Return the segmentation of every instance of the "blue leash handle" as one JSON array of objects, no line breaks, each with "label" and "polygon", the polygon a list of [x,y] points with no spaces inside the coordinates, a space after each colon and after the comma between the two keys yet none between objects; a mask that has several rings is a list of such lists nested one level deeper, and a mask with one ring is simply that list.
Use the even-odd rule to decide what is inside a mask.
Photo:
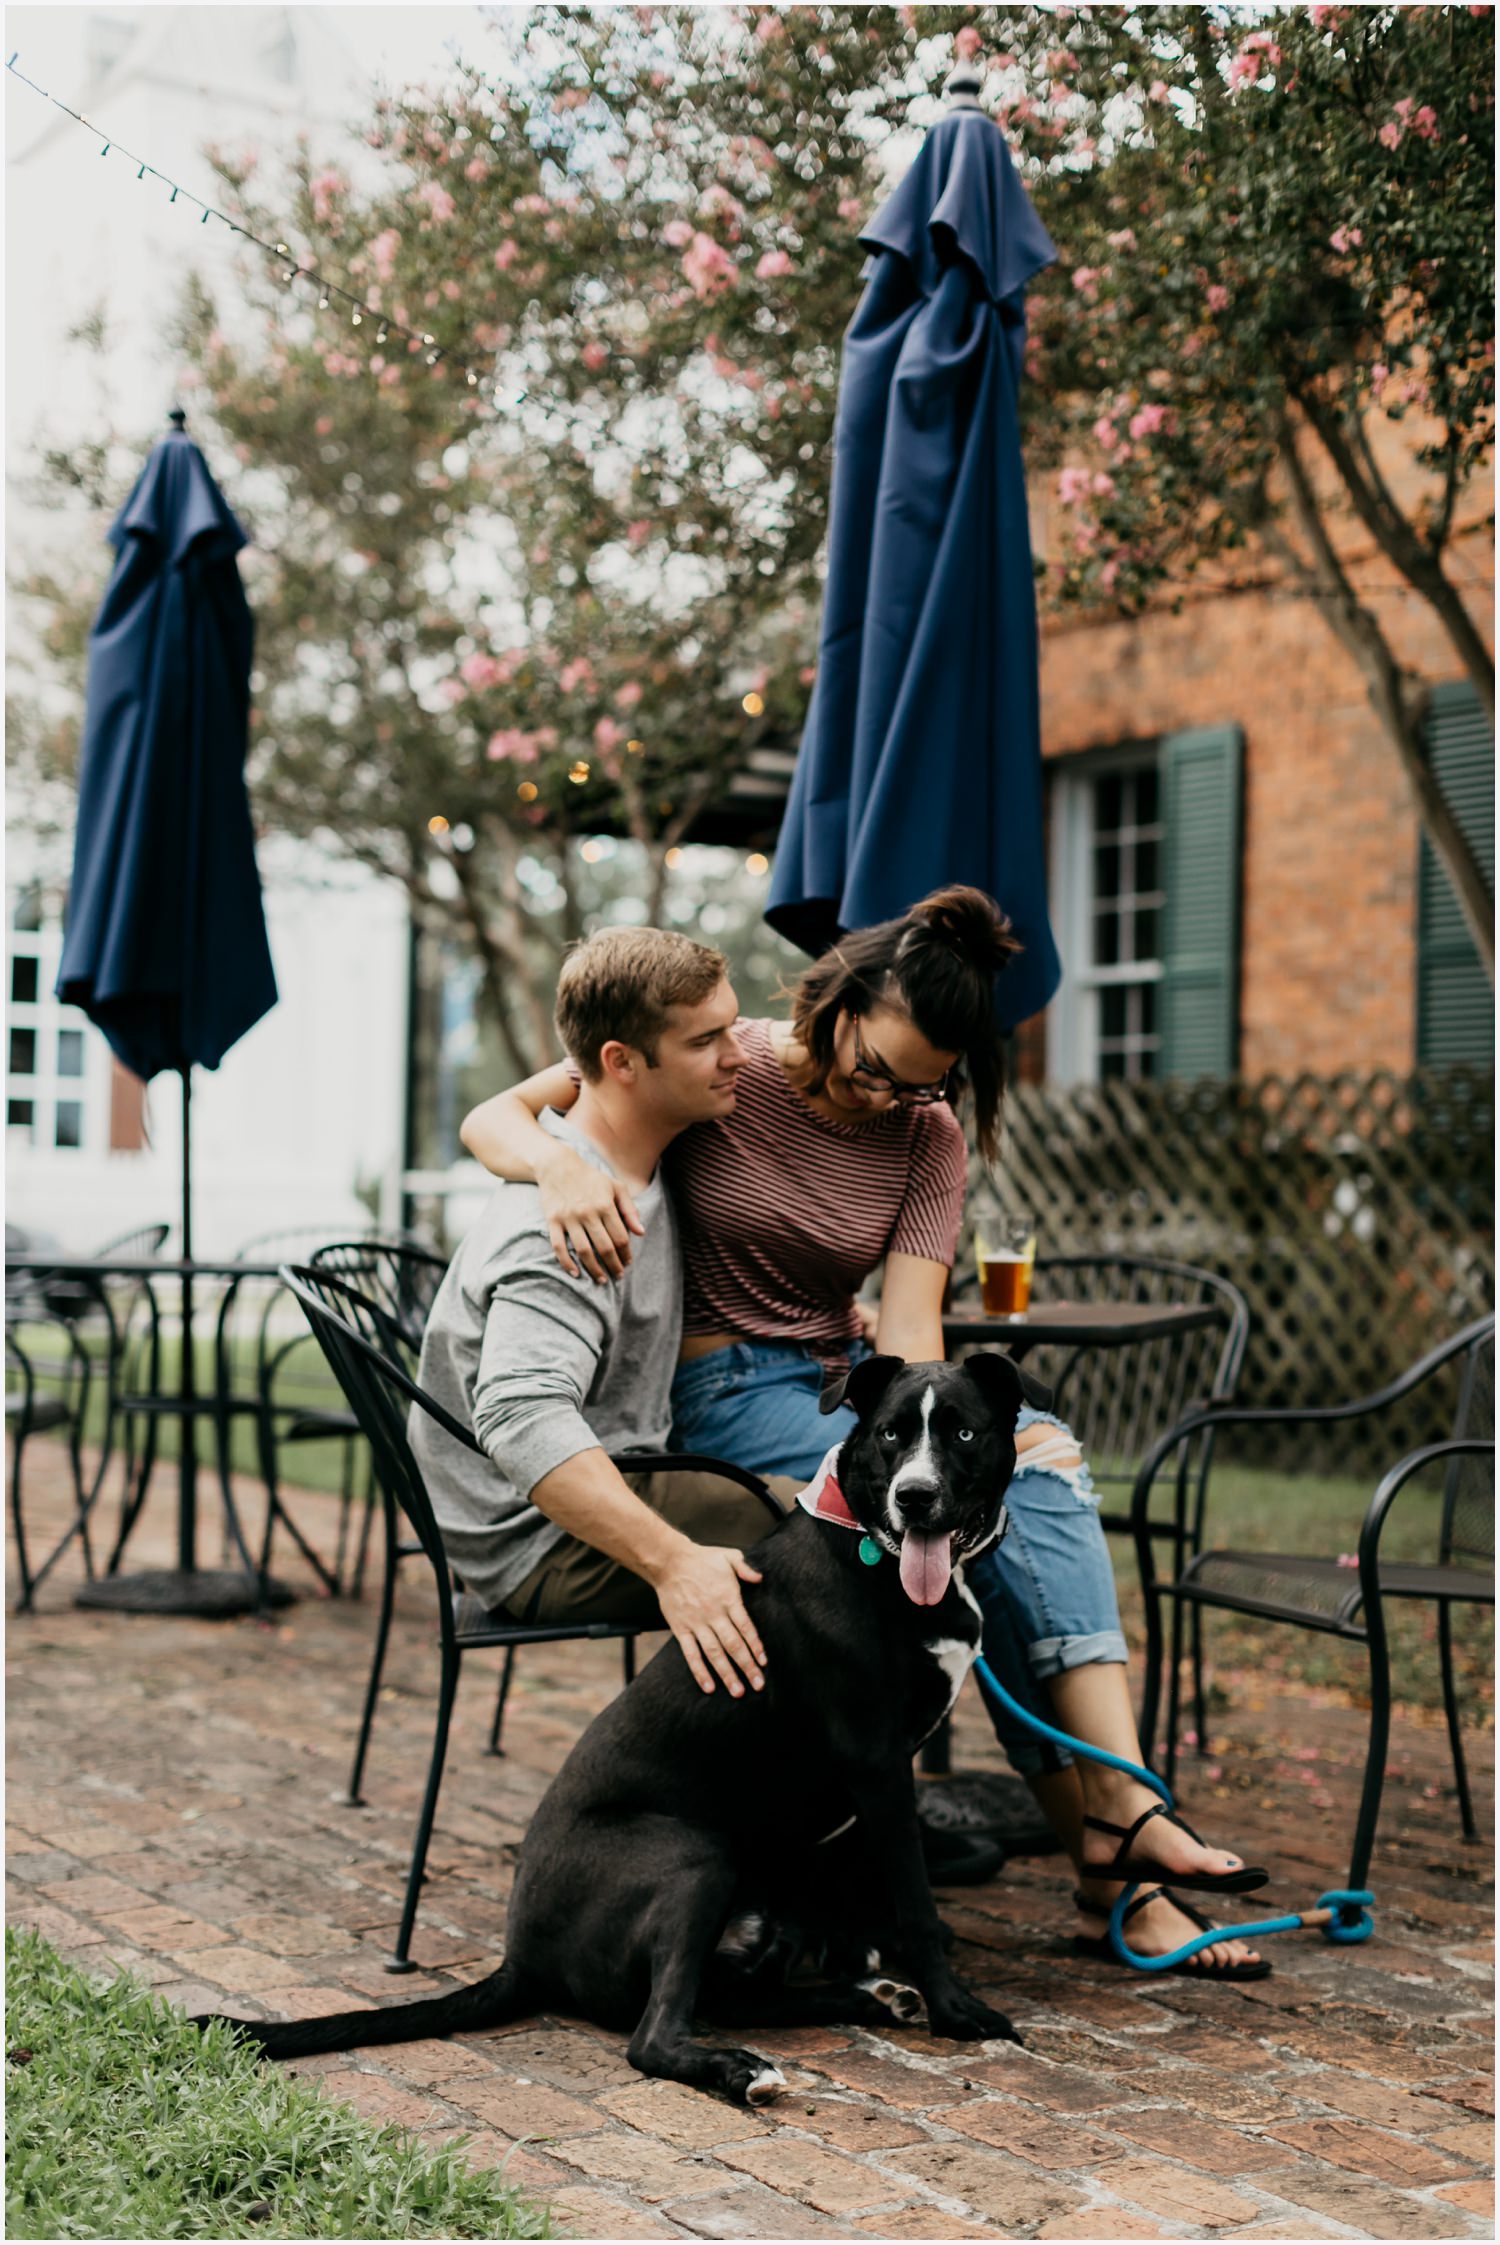
[{"label": "blue leash handle", "polygon": [[[1204,1950],[1229,1939],[1247,1939],[1317,1926],[1331,1942],[1348,1945],[1368,1940],[1375,1929],[1371,1912],[1375,1897],[1370,1890],[1328,1890],[1311,1911],[1250,1923],[1210,1929],[1160,1957],[1140,1955],[1131,1950],[1123,1932],[1123,1917],[1142,1882],[1136,1881],[1124,1887],[1110,1913],[1108,1938],[1121,1963],[1143,1972],[1166,1972]],[[1170,1811],[1175,1805],[1166,1783],[1148,1769],[1072,1737],[1030,1713],[1007,1691],[981,1656],[974,1666],[982,1690],[1034,1734],[1102,1765],[1122,1771],[1157,1793]]]}]

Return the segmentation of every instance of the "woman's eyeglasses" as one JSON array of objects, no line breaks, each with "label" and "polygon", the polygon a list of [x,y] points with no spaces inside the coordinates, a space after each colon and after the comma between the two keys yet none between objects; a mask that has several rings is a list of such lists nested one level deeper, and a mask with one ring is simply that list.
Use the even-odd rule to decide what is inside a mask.
[{"label": "woman's eyeglasses", "polygon": [[878,1092],[887,1092],[899,1103],[917,1106],[939,1103],[946,1095],[949,1083],[949,1074],[932,1083],[913,1084],[897,1077],[866,1055],[860,1032],[859,1017],[851,1014],[856,1059],[849,1072],[851,1078]]}]

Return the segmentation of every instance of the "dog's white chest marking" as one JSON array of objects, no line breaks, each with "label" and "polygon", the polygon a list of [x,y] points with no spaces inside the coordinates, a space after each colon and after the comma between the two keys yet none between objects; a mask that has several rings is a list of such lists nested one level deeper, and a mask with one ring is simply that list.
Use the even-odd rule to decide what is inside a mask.
[{"label": "dog's white chest marking", "polygon": [[903,1525],[897,1509],[897,1503],[903,1488],[910,1482],[929,1489],[940,1477],[933,1448],[932,1417],[935,1402],[935,1387],[929,1383],[920,1403],[921,1434],[916,1448],[902,1463],[892,1477],[886,1493],[887,1517],[893,1532],[899,1534]]},{"label": "dog's white chest marking", "polygon": [[[944,1674],[949,1687],[947,1700],[931,1728],[935,1728],[952,1709],[964,1680],[973,1664],[979,1649],[977,1627],[975,1639],[959,1638],[936,1638],[928,1642],[926,1649]],[[959,1575],[954,1575],[953,1586],[974,1615],[977,1626],[983,1623],[977,1600]]]}]

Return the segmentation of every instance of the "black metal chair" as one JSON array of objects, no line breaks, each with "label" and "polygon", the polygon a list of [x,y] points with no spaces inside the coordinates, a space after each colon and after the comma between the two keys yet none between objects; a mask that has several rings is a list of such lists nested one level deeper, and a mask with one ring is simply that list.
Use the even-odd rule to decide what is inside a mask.
[{"label": "black metal chair", "polygon": [[[440,1787],[462,1656],[469,1651],[501,1647],[510,1656],[523,1644],[591,1639],[636,1639],[640,1625],[602,1622],[539,1625],[489,1615],[459,1628],[451,1569],[422,1476],[407,1440],[406,1422],[412,1406],[422,1409],[461,1446],[483,1455],[473,1435],[418,1385],[401,1364],[410,1344],[392,1314],[341,1278],[315,1268],[286,1266],[281,1276],[300,1304],[371,1449],[381,1489],[409,1524],[432,1570],[437,1596],[441,1668],[434,1741],[390,1970],[411,1970],[410,1945]],[[782,1507],[756,1477],[720,1461],[682,1455],[633,1452],[619,1462],[631,1471],[713,1470],[759,1496],[772,1520],[782,1517]]]},{"label": "black metal chair", "polygon": [[[1244,1296],[1232,1282],[1204,1268],[1167,1259],[1117,1254],[1038,1257],[1034,1272],[1032,1301],[1110,1301],[1212,1305],[1221,1313],[1215,1325],[1118,1350],[1088,1346],[1042,1348],[1027,1354],[1027,1367],[1054,1388],[1054,1410],[1073,1429],[1101,1497],[1100,1521],[1107,1533],[1133,1535],[1130,1499],[1143,1460],[1167,1431],[1207,1404],[1231,1401],[1236,1393],[1250,1334],[1250,1313]],[[1210,1426],[1178,1459],[1164,1509],[1152,1516],[1151,1535],[1169,1545],[1174,1577],[1198,1544],[1214,1441]],[[1195,1612],[1190,1626],[1197,1736],[1205,1736],[1200,1623]],[[997,1342],[1003,1346],[1006,1328],[997,1325]],[[1182,1616],[1174,1609],[1174,1629],[1182,1630]]]},{"label": "black metal chair", "polygon": [[[100,1476],[85,1490],[81,1446],[89,1404],[93,1366],[70,1319],[50,1310],[41,1296],[19,1292],[8,1297],[5,1336],[6,1385],[5,1416],[12,1447],[9,1499],[20,1581],[16,1613],[33,1612],[35,1594],[76,1536],[81,1541],[87,1576],[93,1580],[94,1566],[88,1539],[89,1516],[100,1485]],[[75,1503],[73,1520],[38,1568],[31,1567],[24,1522],[22,1471],[25,1448],[31,1434],[66,1429]],[[50,1355],[43,1368],[36,1355],[35,1342],[50,1327],[56,1327],[63,1356]]]},{"label": "black metal chair", "polygon": [[[1445,1709],[1465,1837],[1477,1837],[1463,1752],[1452,1657],[1451,1610],[1454,1603],[1494,1604],[1494,1318],[1490,1315],[1449,1338],[1376,1394],[1327,1408],[1243,1409],[1230,1406],[1191,1415],[1154,1448],[1137,1481],[1131,1516],[1146,1594],[1147,1670],[1143,1737],[1153,1737],[1160,1699],[1163,1652],[1162,1603],[1256,1616],[1366,1645],[1372,1702],[1370,1737],[1348,1885],[1365,1886],[1381,1800],[1391,1704],[1390,1665],[1384,1606],[1387,1599],[1431,1601],[1437,1605]],[[1459,1379],[1451,1438],[1410,1449],[1382,1478],[1363,1518],[1354,1565],[1337,1556],[1197,1547],[1171,1578],[1158,1580],[1149,1507],[1155,1477],[1178,1450],[1210,1429],[1222,1436],[1227,1428],[1322,1430],[1398,1410],[1418,1389],[1443,1374]],[[1399,1496],[1435,1477],[1441,1498],[1432,1558],[1421,1563],[1382,1557],[1381,1539]],[[1164,1776],[1170,1785],[1175,1774],[1178,1688],[1175,1662],[1169,1687]]]},{"label": "black metal chair", "polygon": [[[332,1272],[379,1305],[390,1319],[408,1370],[415,1374],[427,1318],[447,1268],[447,1259],[423,1243],[384,1239],[337,1241],[317,1249],[308,1259],[310,1267]],[[361,1597],[378,1487],[366,1447],[367,1474],[360,1532],[349,1577],[344,1574],[348,1504],[342,1503],[335,1570],[348,1595]],[[418,1554],[420,1545],[400,1541],[395,1517],[387,1511],[387,1578],[393,1562]],[[383,1637],[376,1659],[376,1685],[383,1652]],[[358,1795],[358,1763],[350,1794]],[[352,1412],[346,1414],[351,1431],[356,1427]]]}]

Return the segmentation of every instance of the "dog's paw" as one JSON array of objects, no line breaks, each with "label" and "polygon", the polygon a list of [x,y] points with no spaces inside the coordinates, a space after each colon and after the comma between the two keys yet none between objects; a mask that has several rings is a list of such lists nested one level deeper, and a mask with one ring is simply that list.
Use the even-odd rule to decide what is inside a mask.
[{"label": "dog's paw", "polygon": [[787,2087],[785,2077],[778,2068],[768,2062],[763,2062],[744,2085],[741,2094],[744,2102],[752,2107],[758,2108],[772,2104]]},{"label": "dog's paw", "polygon": [[1022,2039],[1009,2019],[966,1990],[961,1990],[941,2004],[933,2003],[929,2006],[931,2031],[936,2035],[954,2040],[1003,2040],[1021,2044]]},{"label": "dog's paw", "polygon": [[887,1974],[876,1973],[858,1981],[858,1986],[888,2010],[899,2023],[926,2023],[928,2007],[919,1989],[894,1979]]}]

